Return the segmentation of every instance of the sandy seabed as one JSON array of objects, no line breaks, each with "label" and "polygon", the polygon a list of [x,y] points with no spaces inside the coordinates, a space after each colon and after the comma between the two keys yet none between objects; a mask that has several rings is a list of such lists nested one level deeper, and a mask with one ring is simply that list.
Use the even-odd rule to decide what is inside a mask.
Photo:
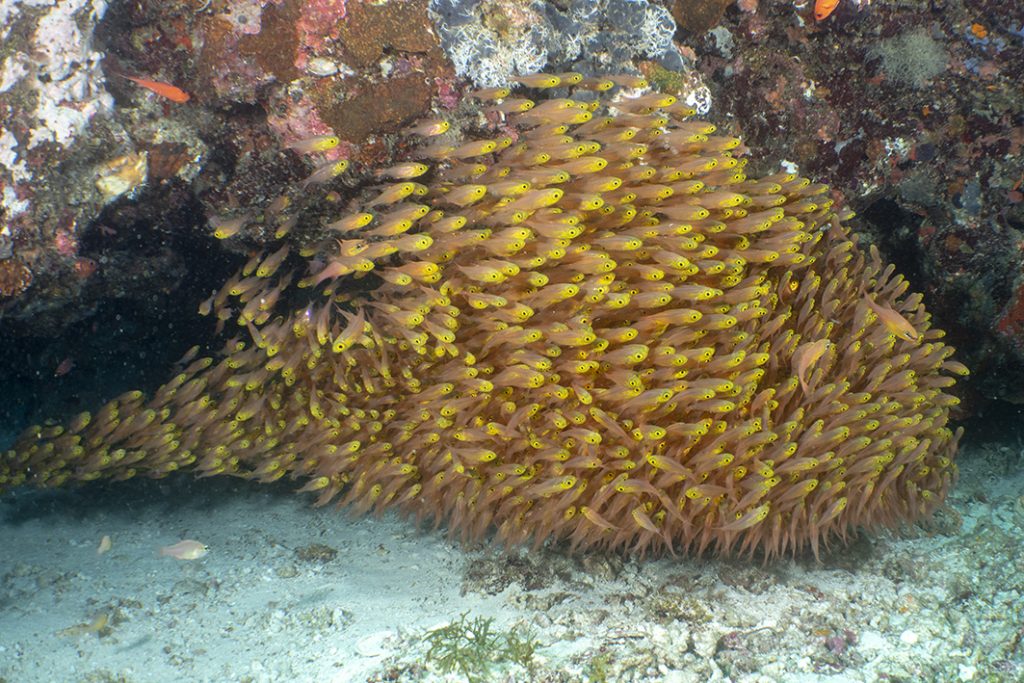
[{"label": "sandy seabed", "polygon": [[[856,541],[817,560],[809,557],[769,564],[736,560],[673,558],[639,560],[598,553],[567,555],[561,548],[460,547],[443,533],[391,516],[355,519],[333,509],[313,509],[292,483],[267,487],[229,479],[195,480],[188,476],[55,491],[18,490],[0,498],[0,683],[159,682],[540,681],[1021,681],[1024,677],[1024,461],[1019,444],[967,445],[960,454],[961,478],[946,508],[928,526]],[[211,548],[202,559],[182,561],[159,555],[159,548],[186,538],[200,540]],[[103,535],[111,537],[110,551],[96,553]],[[446,671],[460,651],[465,668]]]}]

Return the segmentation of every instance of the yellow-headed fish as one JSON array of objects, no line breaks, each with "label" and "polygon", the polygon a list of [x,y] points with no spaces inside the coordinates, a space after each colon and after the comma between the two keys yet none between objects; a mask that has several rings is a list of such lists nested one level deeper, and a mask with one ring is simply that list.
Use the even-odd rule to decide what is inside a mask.
[{"label": "yellow-headed fish", "polygon": [[237,234],[248,221],[248,216],[243,216],[245,215],[231,218],[221,217],[211,217],[209,220],[210,226],[214,228],[214,236],[219,239],[226,239]]},{"label": "yellow-headed fish", "polygon": [[287,148],[303,154],[327,151],[333,149],[339,145],[340,139],[337,135],[331,134],[324,134],[311,137],[306,139],[295,141],[286,145]]},{"label": "yellow-headed fish", "polygon": [[372,207],[382,205],[392,204],[402,200],[411,195],[415,192],[417,184],[410,181],[386,186],[378,196],[366,205]]},{"label": "yellow-headed fish", "polygon": [[317,167],[310,176],[303,181],[302,186],[304,188],[312,184],[324,184],[335,178],[345,172],[349,165],[349,160],[340,160],[325,163]]},{"label": "yellow-headed fish", "polygon": [[916,342],[919,338],[919,334],[911,323],[898,312],[887,306],[881,306],[874,301],[870,296],[865,293],[864,297],[865,301],[879,319],[894,336],[905,341]]},{"label": "yellow-headed fish", "polygon": [[830,339],[824,338],[813,342],[809,342],[801,345],[794,351],[792,358],[793,367],[796,371],[801,387],[806,395],[809,391],[807,380],[807,376],[810,369],[825,353],[831,344]]},{"label": "yellow-headed fish", "polygon": [[434,119],[422,122],[415,126],[409,129],[410,133],[426,137],[440,135],[446,132],[450,129],[450,122],[440,119]]},{"label": "yellow-headed fish", "polygon": [[561,82],[561,77],[551,74],[536,73],[517,77],[511,79],[529,88],[545,89],[557,87]]},{"label": "yellow-headed fish", "polygon": [[401,180],[406,180],[421,176],[427,172],[430,168],[428,165],[417,162],[404,162],[384,169],[380,169],[375,172],[376,177],[388,177]]}]

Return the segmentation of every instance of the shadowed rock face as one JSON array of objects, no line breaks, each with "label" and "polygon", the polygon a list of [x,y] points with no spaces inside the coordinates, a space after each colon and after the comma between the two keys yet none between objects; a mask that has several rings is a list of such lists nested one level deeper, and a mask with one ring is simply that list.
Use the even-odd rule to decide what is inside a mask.
[{"label": "shadowed rock face", "polygon": [[[471,139],[450,132],[423,140],[413,154],[430,168],[390,170],[394,183],[356,194],[330,225],[334,238],[302,251],[317,256],[307,267],[284,246],[254,259],[200,309],[242,332],[213,357],[189,358],[185,370],[148,398],[134,391],[63,426],[33,427],[0,460],[0,486],[163,475],[181,469],[259,479],[299,478],[303,489],[362,511],[391,507],[444,524],[465,540],[494,530],[505,543],[567,539],[573,547],[600,547],[640,553],[670,550],[787,554],[847,536],[855,527],[893,526],[927,515],[942,501],[955,475],[956,435],[947,426],[952,375],[966,373],[903,278],[852,242],[823,186],[786,174],[747,179],[738,139],[719,136],[671,96],[624,90],[643,85],[638,78],[529,77],[531,88],[489,106],[507,119],[491,138]],[[552,83],[604,97],[593,102],[542,97]],[[277,205],[263,220],[290,221]]]}]

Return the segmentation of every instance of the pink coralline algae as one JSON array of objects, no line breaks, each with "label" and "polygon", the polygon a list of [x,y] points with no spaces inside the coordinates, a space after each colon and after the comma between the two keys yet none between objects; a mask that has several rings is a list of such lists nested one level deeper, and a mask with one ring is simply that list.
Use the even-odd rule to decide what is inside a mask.
[{"label": "pink coralline algae", "polygon": [[[234,0],[225,7],[223,12],[216,16],[224,20],[233,26],[238,34],[258,34],[261,29],[261,16],[264,5],[269,4],[264,0]],[[280,4],[281,0],[272,0],[272,4]]]},{"label": "pink coralline algae", "polygon": [[[255,36],[265,32],[273,33],[280,40],[286,32],[290,45],[286,47],[279,45],[272,56],[276,60],[285,59],[298,71],[305,70],[310,59],[330,53],[334,44],[339,40],[342,24],[347,15],[346,0],[311,0],[306,3],[293,0],[239,0],[229,4],[222,12],[214,15],[214,20],[224,27],[230,27],[229,33],[234,35],[228,42],[237,42],[243,36]],[[285,18],[284,24],[277,22],[277,18]]]},{"label": "pink coralline algae", "polygon": [[55,234],[54,239],[54,247],[57,252],[63,256],[72,257],[78,254],[78,241],[76,236],[71,231],[64,229],[58,229]]},{"label": "pink coralline algae", "polygon": [[[459,90],[430,25],[426,0],[380,4],[360,3],[346,6],[341,0],[287,1],[263,4],[258,20],[259,32],[240,35],[225,17],[217,14],[204,20],[205,32],[199,75],[223,98],[240,97],[265,104],[268,123],[284,143],[333,132],[347,142],[326,154],[327,160],[353,157],[352,144],[365,148],[370,135],[394,132],[402,124],[426,115],[442,86],[448,92],[443,101],[454,104]],[[260,72],[258,78],[245,78],[246,72],[255,68]]]},{"label": "pink coralline algae", "polygon": [[[267,123],[283,141],[292,141],[308,139],[318,135],[334,132],[320,117],[314,102],[306,96],[302,96],[298,101],[291,102],[285,111],[278,113],[272,113],[267,116]],[[324,160],[334,160],[348,158],[351,154],[353,145],[349,141],[344,141],[336,147],[321,153]]]},{"label": "pink coralline algae", "polygon": [[329,47],[329,43],[338,39],[340,34],[341,21],[346,17],[346,0],[312,0],[303,4],[297,26],[301,48],[296,58],[295,64],[297,68],[304,69],[309,57],[323,54]]}]

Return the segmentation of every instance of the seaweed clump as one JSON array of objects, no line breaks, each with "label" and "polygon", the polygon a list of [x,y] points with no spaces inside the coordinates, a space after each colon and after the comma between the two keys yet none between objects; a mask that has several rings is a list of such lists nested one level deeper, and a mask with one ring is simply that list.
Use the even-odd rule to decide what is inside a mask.
[{"label": "seaweed clump", "polygon": [[467,614],[462,614],[458,621],[429,631],[424,638],[429,647],[425,655],[426,661],[438,667],[443,674],[458,672],[470,682],[493,680],[491,676],[494,666],[505,663],[513,663],[528,669],[534,664],[534,656],[539,644],[529,629],[517,626],[506,632],[496,631],[493,627],[493,619],[484,617],[468,618]]}]

